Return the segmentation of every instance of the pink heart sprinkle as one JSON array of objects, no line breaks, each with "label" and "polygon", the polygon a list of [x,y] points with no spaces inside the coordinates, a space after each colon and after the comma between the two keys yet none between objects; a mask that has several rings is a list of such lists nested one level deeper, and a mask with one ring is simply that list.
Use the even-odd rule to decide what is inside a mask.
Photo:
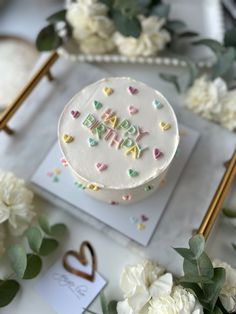
[{"label": "pink heart sprinkle", "polygon": [[131,195],[123,195],[122,198],[124,201],[128,201],[132,199]]},{"label": "pink heart sprinkle", "polygon": [[155,148],[153,150],[153,155],[154,159],[157,159],[163,156],[163,153],[159,150],[161,149]]},{"label": "pink heart sprinkle", "polygon": [[71,114],[74,119],[76,119],[80,116],[80,112],[76,110],[77,111],[73,110],[72,109]]},{"label": "pink heart sprinkle", "polygon": [[141,217],[142,222],[145,222],[149,220],[149,219],[146,215],[142,214]]},{"label": "pink heart sprinkle", "polygon": [[128,88],[128,92],[132,95],[137,94],[138,93],[138,89],[134,87],[130,86]]},{"label": "pink heart sprinkle", "polygon": [[133,106],[132,105],[128,107],[128,111],[130,115],[134,115],[134,114],[138,113],[139,110]]},{"label": "pink heart sprinkle", "polygon": [[109,166],[103,163],[98,163],[97,162],[96,167],[98,171],[103,171],[107,169],[108,167]]},{"label": "pink heart sprinkle", "polygon": [[48,172],[47,175],[47,176],[52,177],[53,175],[53,173],[52,172]]},{"label": "pink heart sprinkle", "polygon": [[65,158],[61,158],[61,160],[60,161],[63,166],[66,167],[68,166],[68,163],[66,159]]}]

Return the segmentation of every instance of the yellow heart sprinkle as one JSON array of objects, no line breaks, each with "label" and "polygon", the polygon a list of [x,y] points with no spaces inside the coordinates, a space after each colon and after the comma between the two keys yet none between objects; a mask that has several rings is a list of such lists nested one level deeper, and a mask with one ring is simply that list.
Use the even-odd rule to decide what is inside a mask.
[{"label": "yellow heart sprinkle", "polygon": [[104,87],[103,89],[103,93],[107,96],[109,96],[113,93],[113,89],[109,87]]},{"label": "yellow heart sprinkle", "polygon": [[171,128],[171,124],[164,122],[160,122],[160,124],[159,125],[162,130],[165,131]]},{"label": "yellow heart sprinkle", "polygon": [[66,143],[70,143],[75,139],[73,137],[67,134],[64,134],[63,137],[63,141]]},{"label": "yellow heart sprinkle", "polygon": [[88,184],[87,187],[89,189],[94,191],[98,191],[100,189],[97,185],[90,183],[92,184]]}]

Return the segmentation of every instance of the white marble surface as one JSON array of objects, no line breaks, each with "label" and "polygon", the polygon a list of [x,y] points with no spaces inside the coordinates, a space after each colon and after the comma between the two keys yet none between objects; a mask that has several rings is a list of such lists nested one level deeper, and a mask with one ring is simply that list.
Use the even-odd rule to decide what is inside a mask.
[{"label": "white marble surface", "polygon": [[[86,239],[92,242],[96,248],[98,259],[98,267],[100,272],[110,281],[106,292],[108,299],[121,297],[121,293],[118,287],[118,282],[120,271],[125,264],[136,262],[140,260],[140,254],[156,258],[162,262],[169,261],[166,265],[171,270],[178,271],[181,261],[172,250],[170,246],[182,245],[187,242],[186,233],[190,236],[192,229],[197,227],[203,215],[203,210],[209,202],[214,192],[215,184],[223,172],[222,161],[227,159],[235,147],[235,136],[194,116],[190,113],[179,109],[182,101],[171,86],[158,79],[158,72],[166,69],[149,66],[121,65],[101,65],[100,67],[114,75],[128,75],[143,81],[160,90],[174,106],[181,121],[188,121],[191,126],[204,131],[204,136],[197,146],[197,152],[193,156],[181,180],[181,185],[175,193],[167,212],[164,216],[155,236],[149,247],[145,250],[137,246],[135,252],[128,247],[121,246],[94,228],[84,224],[65,213],[56,206],[50,204],[40,198],[36,198],[36,208],[40,211],[47,211],[51,217],[52,221],[64,221],[70,228],[70,235],[63,247],[76,248],[80,242]],[[0,134],[0,167],[6,170],[12,170],[27,179],[33,171],[37,161],[44,156],[45,152],[53,142],[55,134],[57,115],[61,108],[60,98],[53,108],[47,108],[47,99],[53,91],[56,81],[51,84],[47,84],[48,91],[43,96],[38,95],[37,103],[32,96],[25,106],[21,108],[11,123],[17,132],[13,139],[4,134]],[[7,7],[1,9],[0,16],[0,25],[1,31],[15,32],[33,39],[38,30],[44,23],[44,17],[54,11],[60,6],[60,1],[52,0],[35,1],[25,0],[20,1],[11,0]],[[11,305],[1,310],[3,314],[15,313],[20,314],[32,313],[37,314],[54,314],[53,310],[45,303],[39,297],[32,289],[36,279],[31,281],[22,283],[24,287]],[[212,256],[221,256],[223,243],[227,243],[226,233],[220,245],[210,245],[209,249]],[[65,89],[61,91],[69,99],[72,95],[72,90]],[[97,311],[101,310],[97,300],[91,308]],[[59,79],[63,69],[58,66],[56,75]],[[45,263],[45,269],[52,263],[53,259],[47,259]],[[195,185],[198,180],[202,180],[202,173],[206,173],[201,185]],[[83,65],[78,65],[78,77],[83,69]],[[213,148],[209,154],[208,145],[213,143]],[[95,75],[90,70],[86,77]],[[198,171],[199,161],[201,165],[201,171]],[[234,256],[229,251],[227,257]],[[121,244],[126,245],[125,237]],[[219,229],[219,238],[222,239],[221,234]],[[67,75],[71,74],[69,69]],[[236,208],[235,199],[233,203]],[[181,224],[181,228],[177,227]]]}]

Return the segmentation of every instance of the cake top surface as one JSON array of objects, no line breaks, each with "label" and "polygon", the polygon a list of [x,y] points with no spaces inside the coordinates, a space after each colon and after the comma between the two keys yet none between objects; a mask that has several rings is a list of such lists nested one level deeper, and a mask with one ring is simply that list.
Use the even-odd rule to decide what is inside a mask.
[{"label": "cake top surface", "polygon": [[173,109],[161,93],[145,84],[130,78],[115,77],[103,79],[86,87],[72,98],[66,106],[60,118],[58,129],[59,142],[63,154],[72,170],[78,178],[97,185],[102,188],[124,189],[138,186],[148,182],[161,174],[168,167],[174,156],[179,142],[178,125]]}]

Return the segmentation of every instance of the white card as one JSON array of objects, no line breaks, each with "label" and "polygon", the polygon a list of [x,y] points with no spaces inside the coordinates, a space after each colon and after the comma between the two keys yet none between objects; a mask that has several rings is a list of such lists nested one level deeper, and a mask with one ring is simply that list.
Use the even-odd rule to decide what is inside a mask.
[{"label": "white card", "polygon": [[[106,282],[96,271],[94,281],[92,282],[79,277],[69,272],[64,268],[62,264],[62,260],[61,259],[53,265],[39,280],[35,288],[36,290],[51,307],[55,310],[57,314],[79,314],[83,313],[85,309],[89,306],[106,284]],[[69,258],[70,264],[77,269],[90,273],[91,271],[91,265],[84,266],[79,263],[73,258]]]}]

